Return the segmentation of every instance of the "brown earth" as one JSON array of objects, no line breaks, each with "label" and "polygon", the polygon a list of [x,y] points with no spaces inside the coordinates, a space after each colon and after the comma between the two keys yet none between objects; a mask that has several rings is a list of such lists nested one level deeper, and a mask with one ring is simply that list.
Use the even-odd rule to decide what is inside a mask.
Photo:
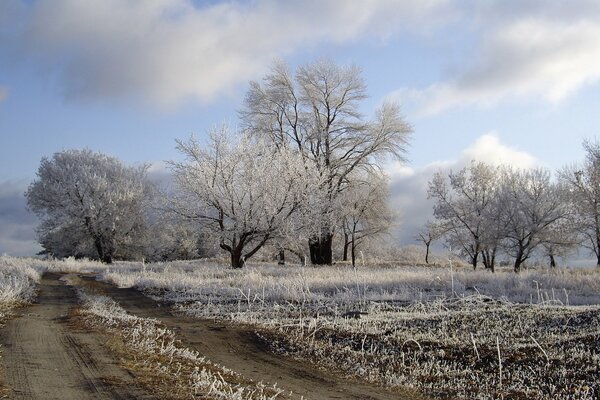
[{"label": "brown earth", "polygon": [[7,396],[11,399],[75,400],[98,399],[154,399],[154,397],[144,392],[127,371],[118,366],[118,361],[114,358],[103,344],[107,339],[100,334],[75,328],[70,324],[70,314],[77,305],[77,297],[74,289],[59,281],[60,275],[54,274],[45,274],[39,286],[39,293],[36,303],[20,310],[15,318],[9,320],[0,332],[0,342],[2,350],[3,380],[7,387]]},{"label": "brown earth", "polygon": [[[77,305],[76,290],[60,281],[60,274],[46,274],[41,282],[37,303],[22,310],[22,315],[9,321],[0,332],[4,380],[9,389],[9,399],[154,399],[135,382],[134,376],[122,368],[103,343],[107,339],[99,333],[72,328],[70,314]],[[194,349],[211,361],[226,367],[252,380],[272,384],[293,394],[293,398],[309,400],[344,399],[383,400],[396,399],[423,399],[422,395],[409,391],[392,391],[355,380],[345,379],[302,362],[271,354],[251,329],[209,320],[193,319],[172,313],[170,305],[160,303],[133,289],[120,289],[108,284],[95,281],[93,277],[83,277],[82,283],[89,289],[94,289],[111,297],[130,313],[145,318],[155,318],[174,331],[184,346]]]},{"label": "brown earth", "polygon": [[276,383],[279,388],[294,392],[294,398],[319,400],[332,399],[396,400],[409,399],[425,399],[421,395],[410,391],[393,391],[358,381],[345,379],[302,362],[270,353],[251,329],[229,324],[219,323],[212,320],[194,319],[172,313],[168,304],[162,304],[144,295],[136,289],[128,288],[122,289],[100,282],[95,282],[97,287],[111,297],[130,313],[141,317],[158,319],[175,332],[185,346],[194,349],[211,361],[226,367],[250,379],[270,384]]}]

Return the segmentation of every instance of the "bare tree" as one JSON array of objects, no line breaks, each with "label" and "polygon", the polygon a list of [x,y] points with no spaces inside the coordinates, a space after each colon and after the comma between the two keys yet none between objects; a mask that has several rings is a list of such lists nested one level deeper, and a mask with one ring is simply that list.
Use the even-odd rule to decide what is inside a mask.
[{"label": "bare tree", "polygon": [[554,227],[568,215],[568,208],[561,191],[557,185],[551,183],[550,174],[547,170],[539,168],[524,170],[518,170],[507,167],[502,169],[502,184],[498,198],[503,208],[502,216],[506,229],[503,236],[503,242],[505,251],[514,258],[514,272],[519,272],[524,262],[530,258],[536,248],[542,244],[547,243]]},{"label": "bare tree", "polygon": [[387,178],[382,174],[374,171],[370,174],[352,179],[350,184],[340,197],[341,204],[340,208],[342,215],[342,228],[344,235],[344,260],[348,260],[348,250],[350,250],[352,265],[355,266],[356,254],[356,249],[361,242],[368,238],[374,238],[388,233],[394,221],[394,217],[388,205],[389,194]]},{"label": "bare tree", "polygon": [[48,252],[62,256],[75,255],[88,255],[110,264],[115,256],[125,257],[142,251],[145,228],[144,206],[148,193],[146,179],[147,166],[127,167],[115,158],[88,150],[65,150],[54,154],[50,159],[43,157],[37,173],[37,178],[29,187],[26,193],[28,206],[43,220],[38,232],[42,244]]},{"label": "bare tree", "polygon": [[288,224],[293,223],[295,214],[301,212],[302,208],[312,206],[308,189],[319,177],[299,156],[284,148],[273,151],[272,145],[264,140],[255,140],[245,136],[234,136],[225,125],[211,131],[209,143],[205,146],[192,137],[187,141],[177,141],[177,148],[185,157],[184,162],[171,162],[170,166],[178,188],[170,205],[172,211],[184,218],[200,222],[217,235],[220,248],[230,253],[232,268],[239,268],[263,246],[288,230]]},{"label": "bare tree", "polygon": [[433,242],[443,236],[444,232],[442,226],[441,226],[430,221],[428,221],[417,233],[415,236],[415,240],[422,242],[426,248],[425,259],[425,263],[429,264],[430,247]]},{"label": "bare tree", "polygon": [[[476,269],[479,255],[486,249],[487,244],[492,243],[491,238],[493,231],[487,230],[490,223],[488,219],[498,187],[498,168],[479,162],[472,162],[470,166],[466,167],[455,173],[451,171],[446,178],[441,172],[436,173],[429,183],[428,197],[435,200],[434,215],[445,234],[450,245],[454,248],[459,248],[464,255],[468,257],[474,269]],[[490,264],[492,259],[488,258]]]},{"label": "bare tree", "polygon": [[548,258],[550,267],[555,269],[558,265],[557,258],[565,258],[574,252],[581,243],[581,239],[578,235],[577,228],[572,214],[570,214],[557,221],[549,227],[544,237],[542,244],[542,250],[543,256]]},{"label": "bare tree", "polygon": [[392,155],[403,161],[411,128],[400,115],[398,105],[384,104],[370,121],[363,118],[359,111],[360,104],[366,97],[366,88],[359,69],[355,67],[343,67],[323,61],[299,67],[294,76],[283,63],[275,64],[271,72],[263,79],[262,83],[252,82],[245,99],[245,107],[240,112],[244,128],[256,137],[266,138],[276,146],[292,149],[315,165],[316,173],[323,178],[320,183],[328,198],[319,211],[322,215],[318,231],[308,239],[312,264],[332,264],[332,242],[337,222],[330,218],[337,213],[331,208],[340,203],[336,200],[350,182],[352,174],[356,171],[376,168],[381,157]]},{"label": "bare tree", "polygon": [[596,141],[584,140],[583,147],[586,153],[585,160],[582,165],[574,165],[563,168],[559,173],[559,177],[568,189],[569,199],[575,213],[576,225],[578,231],[582,238],[581,244],[590,250],[596,256],[597,262],[597,266],[600,267],[600,143]]}]

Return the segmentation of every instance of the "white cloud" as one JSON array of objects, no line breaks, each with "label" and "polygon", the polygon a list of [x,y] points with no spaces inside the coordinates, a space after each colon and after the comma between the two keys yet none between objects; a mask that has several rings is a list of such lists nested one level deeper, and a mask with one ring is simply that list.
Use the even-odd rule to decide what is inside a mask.
[{"label": "white cloud", "polygon": [[503,144],[495,133],[487,133],[478,138],[474,143],[463,151],[461,157],[458,161],[458,164],[465,165],[473,160],[485,162],[494,165],[510,165],[517,168],[529,168],[534,167],[537,163],[535,157],[525,151],[521,151]]},{"label": "white cloud", "polygon": [[436,171],[456,171],[468,165],[472,160],[481,161],[495,165],[506,164],[519,168],[528,168],[537,166],[538,162],[534,156],[524,151],[513,148],[502,143],[495,133],[487,133],[478,138],[453,159],[436,161],[419,168],[403,167],[399,164],[393,164],[386,169],[390,177],[391,204],[393,208],[400,213],[400,226],[398,234],[401,245],[414,244],[414,236],[427,220],[433,218],[433,203],[427,199],[427,192],[428,182]]},{"label": "white cloud", "polygon": [[[323,43],[344,43],[366,35],[383,39],[402,29],[421,30],[451,14],[441,12],[450,0],[429,0],[420,2],[388,0],[347,2],[343,0],[317,1],[290,1],[260,0],[253,2],[227,2],[198,6],[191,0],[126,1],[110,0],[87,2],[76,0],[40,0],[33,3],[25,20],[15,25],[16,35],[21,55],[47,70],[51,76],[57,75],[65,96],[69,98],[141,98],[157,105],[172,106],[190,97],[207,102],[262,74],[272,60],[301,48]],[[18,15],[24,15],[20,6]]]},{"label": "white cloud", "polygon": [[540,99],[550,103],[557,103],[586,85],[600,82],[600,3],[584,1],[576,2],[544,1],[529,0],[509,5],[502,1],[488,2],[489,7],[484,6],[464,11],[463,23],[467,24],[469,20],[475,21],[473,30],[482,36],[475,53],[464,59],[464,63],[456,68],[456,73],[447,80],[434,83],[422,90],[404,89],[392,93],[390,97],[398,97],[418,104],[421,115],[432,115],[451,108],[471,105],[486,107],[507,99]]}]

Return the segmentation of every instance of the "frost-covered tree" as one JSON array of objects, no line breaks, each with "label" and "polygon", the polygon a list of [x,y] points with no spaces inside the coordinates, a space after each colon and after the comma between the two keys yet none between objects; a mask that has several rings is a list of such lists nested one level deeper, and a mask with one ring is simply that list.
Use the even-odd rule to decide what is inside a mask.
[{"label": "frost-covered tree", "polygon": [[401,116],[397,105],[387,103],[377,110],[372,120],[364,118],[359,111],[361,102],[367,97],[365,84],[358,68],[340,66],[330,62],[321,61],[299,67],[294,75],[283,63],[275,64],[270,73],[260,82],[251,82],[245,100],[245,106],[240,113],[244,128],[254,136],[267,139],[277,147],[293,150],[315,166],[316,173],[324,179],[318,181],[329,200],[321,205],[320,212],[322,216],[318,228],[308,241],[312,264],[332,264],[332,242],[338,221],[332,220],[332,216],[340,215],[333,208],[341,202],[336,201],[350,183],[352,175],[359,170],[369,171],[377,166],[382,157],[392,155],[403,161],[412,128]]},{"label": "frost-covered tree", "polygon": [[177,186],[170,207],[180,217],[199,222],[218,237],[219,246],[230,254],[232,268],[239,268],[265,244],[292,230],[288,225],[294,223],[297,215],[312,206],[311,198],[314,194],[309,188],[318,183],[318,176],[311,165],[305,165],[301,156],[284,148],[274,149],[271,142],[242,135],[232,135],[227,126],[212,130],[208,143],[204,146],[194,138],[184,141],[177,141],[177,149],[186,158],[181,162],[171,162],[170,166]]},{"label": "frost-covered tree", "polygon": [[548,258],[550,267],[554,268],[558,266],[557,258],[565,258],[573,253],[581,243],[581,239],[578,235],[576,223],[576,218],[573,218],[573,214],[569,212],[569,215],[557,221],[549,227],[544,236],[541,248],[542,254],[543,256]]},{"label": "frost-covered tree", "polygon": [[429,260],[430,248],[432,243],[440,238],[445,233],[442,226],[433,222],[429,221],[417,232],[415,236],[415,240],[419,241],[425,245],[426,250],[424,259],[426,264],[429,264]]},{"label": "frost-covered tree", "polygon": [[597,266],[600,267],[600,144],[598,141],[584,140],[583,147],[585,151],[585,160],[582,165],[573,165],[563,168],[559,173],[559,178],[568,189],[569,199],[575,214],[576,227],[582,239],[581,244],[590,250],[596,256],[597,262]]},{"label": "frost-covered tree", "polygon": [[145,230],[144,204],[148,194],[146,179],[147,166],[131,167],[125,166],[117,158],[87,150],[67,150],[55,153],[51,158],[44,157],[37,172],[37,178],[29,187],[26,193],[28,207],[42,219],[38,232],[39,239],[47,252],[61,256],[90,256],[111,264],[114,257],[128,258],[141,254]]},{"label": "frost-covered tree", "polygon": [[[474,269],[477,267],[478,259],[482,252],[488,251],[490,255],[495,252],[496,241],[494,235],[498,234],[492,227],[493,221],[489,218],[490,214],[496,212],[493,208],[498,186],[498,168],[481,162],[474,162],[457,172],[450,172],[447,176],[440,172],[436,173],[429,183],[428,192],[428,197],[434,200],[434,215],[441,230],[445,232],[448,242],[453,248],[458,249],[469,259]],[[485,261],[491,263],[487,267],[493,270],[493,257],[487,257]]]},{"label": "frost-covered tree", "polygon": [[350,250],[350,258],[354,267],[355,265],[357,247],[367,238],[373,239],[389,232],[394,220],[394,216],[388,204],[389,196],[388,183],[385,175],[375,171],[360,177],[354,177],[340,197],[341,203],[339,209],[342,215],[342,229],[344,236],[344,248],[343,257],[344,261],[348,260],[348,250]]},{"label": "frost-covered tree", "polygon": [[201,229],[188,221],[165,215],[165,217],[159,219],[149,226],[145,252],[146,258],[150,261],[161,261],[186,260],[212,256],[216,255],[216,250],[207,244],[210,242],[208,235],[201,231]]},{"label": "frost-covered tree", "polygon": [[563,194],[558,185],[551,183],[550,174],[547,170],[539,168],[520,170],[506,167],[502,169],[501,188],[497,197],[503,209],[501,216],[505,230],[503,236],[503,248],[514,260],[514,272],[519,272],[524,262],[529,259],[538,246],[548,242],[553,235],[553,230],[562,220],[568,216],[568,207]]}]

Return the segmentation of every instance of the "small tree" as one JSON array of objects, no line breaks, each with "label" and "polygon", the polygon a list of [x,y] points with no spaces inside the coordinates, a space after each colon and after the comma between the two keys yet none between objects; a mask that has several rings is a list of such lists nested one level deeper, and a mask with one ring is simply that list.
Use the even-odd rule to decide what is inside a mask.
[{"label": "small tree", "polygon": [[460,249],[462,253],[468,257],[474,269],[477,267],[479,254],[486,249],[486,244],[491,243],[492,230],[488,228],[491,222],[488,218],[498,188],[498,173],[497,168],[480,162],[472,162],[470,166],[466,167],[455,173],[450,171],[447,178],[440,172],[435,174],[429,183],[428,197],[435,201],[434,210],[434,215],[445,233],[447,240],[452,247]]},{"label": "small tree", "polygon": [[126,259],[133,254],[141,254],[145,230],[144,206],[148,193],[146,179],[147,166],[133,167],[124,166],[118,159],[87,150],[67,150],[55,153],[51,159],[43,158],[37,173],[37,178],[29,187],[26,193],[28,205],[43,221],[37,232],[41,243],[48,252],[60,256],[90,256],[110,264],[116,255]]},{"label": "small tree", "polygon": [[503,243],[504,250],[514,258],[514,272],[520,272],[522,265],[533,253],[536,248],[542,244],[547,242],[554,228],[562,220],[568,216],[568,208],[561,191],[557,185],[551,183],[549,171],[539,168],[524,170],[518,170],[506,167],[502,171],[502,184],[498,198],[503,210],[502,217],[505,228]]},{"label": "small tree", "polygon": [[576,227],[572,218],[572,214],[571,214],[559,220],[554,224],[548,228],[542,243],[542,250],[543,256],[548,257],[550,268],[555,268],[558,266],[557,259],[559,257],[563,258],[572,254],[581,243]]},{"label": "small tree", "polygon": [[559,173],[559,178],[568,189],[569,201],[573,208],[576,228],[582,238],[581,243],[584,247],[588,248],[596,257],[597,261],[597,266],[600,267],[600,143],[596,141],[584,140],[583,145],[585,152],[585,162],[581,165],[574,165],[563,168]]},{"label": "small tree", "polygon": [[345,262],[348,258],[349,248],[352,264],[355,267],[356,253],[356,248],[364,239],[376,237],[388,233],[393,223],[394,218],[388,204],[389,195],[387,178],[379,172],[372,172],[365,175],[363,179],[357,178],[352,179],[352,183],[342,195],[341,204],[339,208],[342,215],[342,228],[344,235],[344,249],[343,258]]},{"label": "small tree", "polygon": [[429,264],[430,247],[433,242],[438,239],[442,236],[444,232],[441,226],[434,223],[429,220],[417,233],[414,239],[421,242],[426,246],[425,259],[425,263]]},{"label": "small tree", "polygon": [[220,247],[230,254],[232,268],[239,268],[262,247],[268,242],[280,236],[294,220],[294,216],[310,206],[308,189],[318,177],[312,170],[310,165],[305,165],[301,157],[283,147],[275,149],[266,140],[255,140],[243,135],[238,137],[230,133],[227,126],[211,131],[208,146],[203,146],[192,137],[187,141],[177,141],[177,149],[185,156],[185,161],[169,163],[178,189],[170,205],[171,210],[181,217],[201,223],[218,237]]}]

